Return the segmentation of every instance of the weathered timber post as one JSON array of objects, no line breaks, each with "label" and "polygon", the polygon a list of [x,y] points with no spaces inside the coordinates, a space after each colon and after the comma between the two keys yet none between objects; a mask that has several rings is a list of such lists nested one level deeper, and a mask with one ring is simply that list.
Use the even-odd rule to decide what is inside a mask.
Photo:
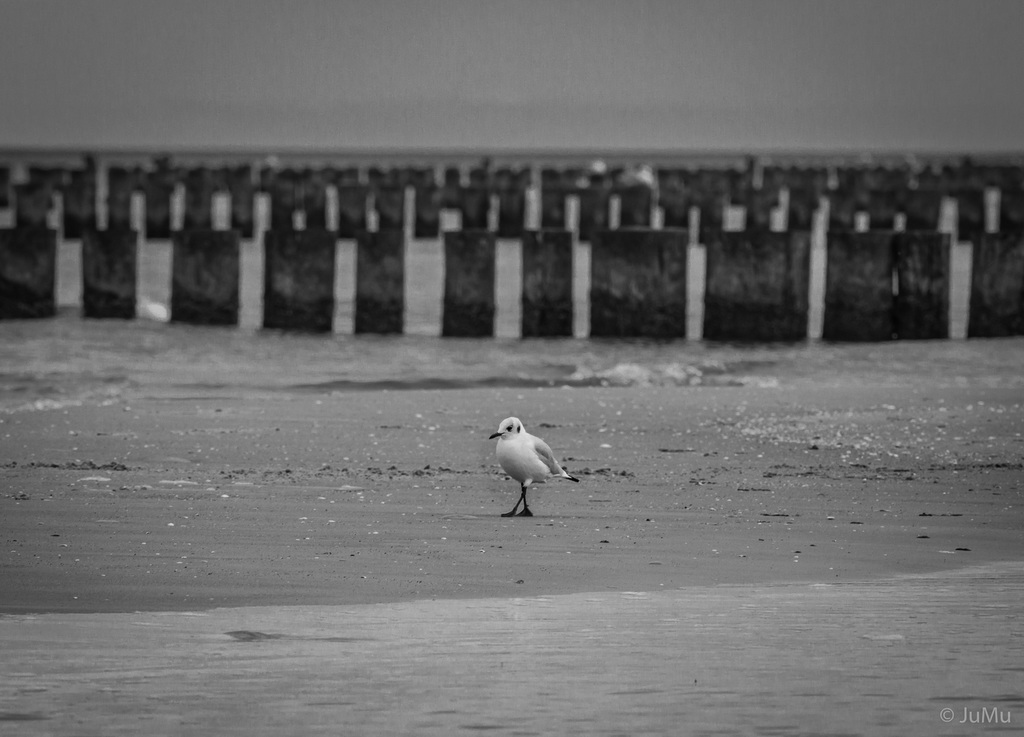
[{"label": "weathered timber post", "polygon": [[687,231],[680,229],[653,230],[647,229],[597,230],[592,244],[590,305],[591,337],[648,337],[667,338],[684,337],[686,330]]},{"label": "weathered timber post", "polygon": [[894,241],[897,289],[893,314],[893,329],[898,339],[943,339],[949,337],[950,251],[950,236],[946,233],[918,231],[909,231],[896,234]]},{"label": "weathered timber post", "polygon": [[91,318],[108,318],[131,319],[136,316],[136,273],[138,233],[132,230],[85,230],[82,235],[82,269],[83,289],[82,296],[83,316]]},{"label": "weathered timber post", "polygon": [[364,231],[358,235],[357,243],[355,316],[354,333],[402,333],[404,325],[404,265],[405,236],[402,230],[387,229],[374,233]]},{"label": "weathered timber post", "polygon": [[454,337],[489,337],[494,335],[496,246],[494,234],[479,229],[444,233],[445,273],[442,326],[442,335]]},{"label": "weathered timber post", "polygon": [[53,190],[48,182],[29,181],[23,184],[15,185],[15,214],[14,223],[17,228],[48,228],[48,216],[53,204]]},{"label": "weathered timber post", "polygon": [[526,198],[525,187],[518,186],[513,183],[497,190],[498,200],[498,229],[497,233],[499,238],[519,238],[524,236]]},{"label": "weathered timber post", "polygon": [[367,230],[367,200],[369,192],[368,187],[358,184],[353,185],[337,185],[338,214],[338,226],[337,237],[343,239],[356,239],[359,232]]},{"label": "weathered timber post", "polygon": [[42,227],[20,227],[12,229],[0,229],[0,319],[14,319],[48,317],[55,315],[56,253],[56,231]]},{"label": "weathered timber post", "polygon": [[581,242],[592,242],[596,232],[608,229],[609,225],[609,211],[610,189],[605,185],[598,183],[593,183],[589,186],[578,190],[579,204],[579,228],[578,237]]},{"label": "weathered timber post", "polygon": [[264,236],[265,265],[264,272],[264,304],[263,327],[320,332],[331,331],[334,310],[335,236],[331,230],[318,229],[269,231]]},{"label": "weathered timber post", "polygon": [[999,337],[1017,335],[1024,335],[1024,232],[1018,231],[983,234],[973,248],[972,277],[967,336],[972,337]]},{"label": "weathered timber post", "polygon": [[146,173],[143,188],[145,199],[145,235],[147,240],[166,239],[171,238],[172,225],[171,220],[171,202],[176,184],[176,178],[173,171],[166,169],[160,169],[156,171]]},{"label": "weathered timber post", "polygon": [[440,212],[444,193],[442,189],[432,184],[416,187],[415,194],[415,200],[414,239],[436,239],[440,233]]},{"label": "weathered timber post", "polygon": [[390,185],[377,187],[374,193],[374,208],[377,213],[377,230],[382,231],[403,231],[405,222],[405,186]]},{"label": "weathered timber post", "polygon": [[69,181],[62,189],[63,206],[62,221],[63,238],[68,239],[81,239],[86,231],[92,230],[97,227],[96,216],[96,199],[95,170],[91,169],[71,170]]},{"label": "weathered timber post", "polygon": [[566,229],[566,197],[569,192],[566,188],[558,184],[544,184],[541,191],[540,204],[541,211],[540,218],[540,225],[542,229]]},{"label": "weathered timber post", "polygon": [[571,337],[573,333],[573,233],[565,230],[524,231],[522,243],[522,294],[521,337],[545,337],[562,336]]},{"label": "weathered timber post", "polygon": [[213,172],[205,168],[195,168],[188,171],[185,176],[185,209],[183,223],[183,230],[208,230],[212,228],[212,201],[214,190]]},{"label": "weathered timber post", "polygon": [[254,200],[255,192],[251,166],[241,165],[228,169],[226,179],[227,188],[230,194],[231,208],[230,224],[232,228],[238,231],[243,239],[252,239],[255,231]]},{"label": "weathered timber post", "polygon": [[651,187],[643,184],[628,185],[613,189],[612,194],[618,195],[620,204],[619,223],[619,228],[646,228],[650,226],[650,219],[653,193]]},{"label": "weathered timber post", "polygon": [[301,173],[298,185],[301,191],[299,202],[299,208],[304,214],[304,224],[306,229],[314,231],[325,230],[327,226],[327,198],[325,172],[317,170],[306,170]]},{"label": "weathered timber post", "polygon": [[459,207],[462,217],[462,230],[486,230],[488,226],[491,203],[490,198],[490,190],[482,186],[470,186],[461,189],[459,195]]},{"label": "weathered timber post", "polygon": [[235,325],[238,320],[239,294],[239,269],[240,247],[238,232],[234,231],[193,230],[176,232],[173,237],[172,259],[171,321],[215,325]]},{"label": "weathered timber post", "polygon": [[743,341],[798,341],[806,338],[808,325],[810,234],[803,231],[780,233],[764,231],[720,232],[707,243],[707,270],[703,335],[706,340]]},{"label": "weathered timber post", "polygon": [[884,341],[893,339],[893,312],[895,305],[893,290],[894,248],[892,231],[876,231],[860,233],[849,231],[830,231],[828,235],[825,298],[822,338],[828,341]]}]

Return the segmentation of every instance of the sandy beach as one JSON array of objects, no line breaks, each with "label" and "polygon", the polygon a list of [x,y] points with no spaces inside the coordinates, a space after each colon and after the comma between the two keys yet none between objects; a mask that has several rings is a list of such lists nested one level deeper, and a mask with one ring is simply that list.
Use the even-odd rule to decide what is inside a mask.
[{"label": "sandy beach", "polygon": [[[0,686],[0,717],[14,734],[449,733],[460,729],[516,734],[786,734],[969,734],[973,725],[956,723],[965,710],[999,707],[1019,725],[1024,707],[1012,686],[1021,657],[1019,581],[1024,573],[1024,395],[1014,374],[985,372],[915,385],[912,367],[890,382],[812,380],[713,387],[618,387],[261,393],[195,385],[154,387],[110,399],[2,415],[0,440],[4,551],[0,630],[5,658]],[[490,433],[510,413],[547,440],[581,484],[549,483],[530,499],[534,518],[502,518],[519,493],[496,464]],[[957,713],[949,725],[938,714],[947,706]]]},{"label": "sandy beach", "polygon": [[[483,390],[337,393],[331,396],[154,396],[113,403],[7,415],[3,424],[6,559],[3,610],[8,612],[161,610],[266,604],[354,604],[430,598],[526,595],[784,581],[844,582],[1019,558],[1024,549],[1024,526],[1019,498],[1024,424],[1019,389],[832,389],[727,387],[695,389]],[[500,470],[487,437],[501,418],[514,413],[551,443],[581,485],[549,483],[531,497],[536,519],[502,519],[519,490]]]}]

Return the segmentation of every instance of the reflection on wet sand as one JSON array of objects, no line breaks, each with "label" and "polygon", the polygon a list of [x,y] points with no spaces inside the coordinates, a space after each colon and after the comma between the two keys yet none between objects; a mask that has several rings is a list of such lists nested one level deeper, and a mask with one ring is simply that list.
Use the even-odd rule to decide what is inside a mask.
[{"label": "reflection on wet sand", "polygon": [[1024,698],[1014,688],[1024,649],[1019,630],[1024,565],[1008,563],[863,583],[694,587],[653,593],[613,592],[503,599],[435,600],[346,607],[255,607],[204,612],[17,616],[0,617],[0,641],[5,654],[0,693],[0,719],[18,734],[449,734],[484,731],[512,735],[725,734],[960,734],[966,728],[942,721],[948,713],[999,711],[1005,730],[1024,717]]}]

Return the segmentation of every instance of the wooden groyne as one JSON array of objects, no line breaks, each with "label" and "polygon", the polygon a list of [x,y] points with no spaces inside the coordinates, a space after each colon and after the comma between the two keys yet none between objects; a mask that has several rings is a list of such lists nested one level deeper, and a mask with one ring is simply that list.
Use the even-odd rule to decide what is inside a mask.
[{"label": "wooden groyne", "polygon": [[[90,159],[60,165],[0,164],[0,319],[53,315],[57,245],[71,240],[82,243],[82,310],[85,317],[134,317],[138,250],[157,240],[174,243],[170,319],[203,324],[238,324],[240,244],[257,242],[265,263],[262,326],[328,332],[335,326],[336,244],[351,242],[356,253],[354,333],[403,333],[406,288],[420,276],[407,270],[408,250],[427,240],[443,245],[445,265],[441,335],[494,336],[497,250],[502,242],[518,242],[521,256],[521,336],[571,337],[584,302],[589,336],[693,338],[686,322],[696,255],[702,256],[701,338],[726,341],[794,341],[808,338],[812,275],[819,266],[824,276],[821,339],[837,341],[949,338],[952,248],[970,247],[969,338],[1024,334],[1024,166],[1010,158],[981,162],[964,157],[828,163],[740,157],[728,161],[594,166],[482,161],[474,165],[273,164],[173,162],[164,155],[132,162]],[[589,259],[589,292],[581,302],[573,276],[581,246]]]}]

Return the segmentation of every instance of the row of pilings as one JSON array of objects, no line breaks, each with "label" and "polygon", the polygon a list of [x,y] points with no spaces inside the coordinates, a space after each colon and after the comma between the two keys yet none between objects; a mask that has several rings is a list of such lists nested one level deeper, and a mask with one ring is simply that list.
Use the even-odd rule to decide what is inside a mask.
[{"label": "row of pilings", "polygon": [[[822,338],[835,341],[949,338],[950,235],[923,231],[846,231],[827,234]],[[798,341],[808,336],[811,234],[806,231],[746,231],[712,233],[707,242],[702,336],[711,341]],[[688,231],[680,229],[621,228],[594,232],[590,249],[589,325],[591,337],[686,338],[690,249]],[[336,234],[323,228],[264,232],[263,327],[330,332],[335,302]],[[241,237],[238,231],[190,230],[173,235],[170,319],[175,322],[230,325],[238,323]],[[575,233],[564,230],[525,231],[521,238],[521,333],[523,337],[573,336],[573,282]],[[494,335],[497,237],[492,231],[462,230],[443,234],[444,279],[441,335],[449,336],[489,336]],[[1024,237],[1018,233],[985,234],[973,248],[968,338],[1024,334]],[[355,333],[402,333],[406,283],[407,241],[403,231],[362,231],[355,240]],[[0,229],[0,318],[44,317],[55,314],[56,231],[44,228]],[[139,235],[133,230],[85,231],[82,238],[82,310],[85,317],[131,319],[136,313]]]},{"label": "row of pilings", "polygon": [[875,340],[948,337],[952,246],[971,242],[968,337],[1024,334],[1024,168],[1015,163],[978,164],[967,159],[920,165],[796,165],[745,160],[738,166],[543,167],[513,165],[356,167],[171,166],[168,159],[154,158],[144,167],[86,161],[82,166],[0,168],[0,229],[0,318],[53,315],[55,255],[58,242],[82,241],[82,311],[88,317],[134,317],[138,250],[153,241],[173,240],[171,321],[236,325],[238,318],[240,244],[256,239],[265,259],[263,326],[319,331],[332,330],[335,247],[340,240],[355,244],[355,332],[403,333],[404,291],[417,274],[406,274],[407,255],[421,240],[443,240],[444,272],[442,335],[494,335],[496,244],[506,238],[522,243],[521,333],[524,337],[573,335],[573,250],[580,242],[590,244],[589,335],[685,337],[688,277],[697,243],[704,247],[703,335],[704,339],[786,341],[807,338],[810,254],[820,240],[826,264],[822,337],[829,340]]}]

